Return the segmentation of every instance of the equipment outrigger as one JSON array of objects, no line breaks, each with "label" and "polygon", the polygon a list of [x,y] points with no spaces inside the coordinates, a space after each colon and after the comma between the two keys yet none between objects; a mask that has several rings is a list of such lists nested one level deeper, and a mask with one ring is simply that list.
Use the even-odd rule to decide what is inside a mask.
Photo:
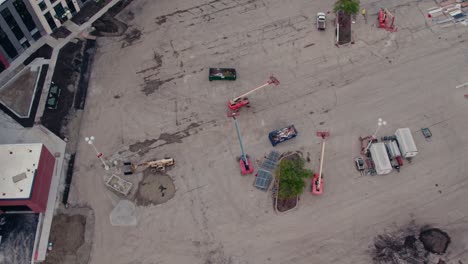
[{"label": "equipment outrigger", "polygon": [[257,87],[252,90],[237,97],[233,99],[228,101],[228,108],[232,111],[236,111],[245,106],[249,105],[250,102],[246,96],[260,89],[272,84],[276,85],[276,86],[280,84],[279,80],[273,76],[270,76],[270,80],[268,81],[264,84],[258,87]]}]

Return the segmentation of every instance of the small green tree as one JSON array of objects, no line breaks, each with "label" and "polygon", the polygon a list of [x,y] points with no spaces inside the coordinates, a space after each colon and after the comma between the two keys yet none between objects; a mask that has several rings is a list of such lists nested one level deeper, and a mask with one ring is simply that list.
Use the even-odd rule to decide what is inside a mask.
[{"label": "small green tree", "polygon": [[360,7],[360,3],[359,0],[337,0],[334,5],[334,9],[333,9],[335,13],[339,11],[343,11],[348,14],[351,15],[356,15],[359,11]]},{"label": "small green tree", "polygon": [[288,160],[284,159],[280,162],[279,167],[277,171],[277,176],[279,176],[279,181],[280,181],[278,193],[278,198],[282,199],[286,199],[298,196],[302,193],[306,184],[304,179],[311,177],[314,173],[312,171],[304,168],[304,160],[301,158],[294,160]]}]

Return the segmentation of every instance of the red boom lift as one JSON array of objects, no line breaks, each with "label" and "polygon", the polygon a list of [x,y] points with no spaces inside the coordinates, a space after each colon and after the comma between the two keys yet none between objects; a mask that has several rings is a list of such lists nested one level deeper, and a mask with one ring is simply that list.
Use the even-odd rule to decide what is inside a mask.
[{"label": "red boom lift", "polygon": [[327,131],[321,131],[316,133],[316,135],[322,138],[321,151],[320,164],[319,169],[319,173],[315,173],[314,177],[312,181],[311,191],[313,195],[321,195],[323,192],[323,172],[322,174],[323,168],[323,164],[325,149],[325,144],[326,140],[330,135],[331,134]]},{"label": "red boom lift", "polygon": [[237,113],[235,112],[231,112],[233,113],[228,113],[228,117],[232,117],[234,119],[235,123],[236,130],[239,142],[240,143],[241,155],[239,159],[240,168],[242,176],[243,175],[245,175],[253,173],[254,169],[254,168],[250,160],[248,155],[246,155],[244,151],[243,144],[238,125],[236,117]]},{"label": "red boom lift", "polygon": [[244,106],[249,105],[249,101],[247,97],[246,96],[260,89],[272,84],[276,85],[276,86],[280,84],[279,80],[273,76],[270,76],[270,80],[268,81],[264,84],[258,87],[257,87],[250,91],[244,94],[233,99],[228,101],[228,108],[232,111],[236,111],[243,107]]}]

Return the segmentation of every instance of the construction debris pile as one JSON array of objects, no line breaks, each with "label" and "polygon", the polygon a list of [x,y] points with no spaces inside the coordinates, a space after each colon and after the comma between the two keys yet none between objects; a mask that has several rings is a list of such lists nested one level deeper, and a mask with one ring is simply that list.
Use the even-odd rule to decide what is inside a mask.
[{"label": "construction debris pile", "polygon": [[439,229],[429,229],[422,231],[419,238],[420,240],[423,244],[425,249],[430,252],[432,253],[439,254],[444,254],[446,251],[449,244],[451,240],[447,233],[444,232]]},{"label": "construction debris pile", "polygon": [[373,257],[374,263],[383,264],[395,264],[408,263],[415,264],[438,263],[444,263],[442,259],[430,253],[440,255],[444,254],[450,242],[450,238],[448,234],[437,228],[426,228],[422,230],[414,226],[412,226],[404,230],[400,230],[396,232],[379,235],[375,238],[374,243]]},{"label": "construction debris pile", "polygon": [[296,133],[296,132],[293,127],[286,127],[277,131],[277,132],[274,137],[275,139],[290,138],[291,136],[292,135]]}]

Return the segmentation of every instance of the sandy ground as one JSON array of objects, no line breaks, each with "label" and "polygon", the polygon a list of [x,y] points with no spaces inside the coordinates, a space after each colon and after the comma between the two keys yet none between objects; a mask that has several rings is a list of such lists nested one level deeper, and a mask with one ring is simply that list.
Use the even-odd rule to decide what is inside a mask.
[{"label": "sandy ground", "polygon": [[36,66],[33,70],[29,68],[23,71],[17,78],[17,79],[7,85],[0,90],[0,97],[3,102],[11,109],[17,113],[21,116],[28,116],[30,108],[31,101],[34,95],[36,82],[40,71],[39,71]]},{"label": "sandy ground", "polygon": [[[96,135],[96,145],[108,158],[139,161],[168,156],[176,159],[176,166],[168,173],[174,180],[177,191],[173,199],[159,206],[137,206],[138,225],[134,227],[112,227],[108,216],[120,198],[105,188],[103,181],[105,173],[90,146],[80,141],[69,203],[90,206],[95,212],[94,237],[90,263],[152,264],[162,263],[370,263],[373,240],[376,235],[402,228],[412,222],[440,227],[451,235],[452,242],[444,259],[451,263],[467,262],[468,219],[466,154],[468,150],[467,100],[462,97],[466,90],[453,88],[465,81],[468,68],[467,27],[459,26],[442,29],[425,20],[425,10],[434,5],[433,1],[361,1],[370,18],[367,26],[359,16],[354,28],[356,45],[338,48],[334,47],[332,18],[330,14],[327,32],[318,32],[314,27],[315,12],[332,10],[327,1],[298,0],[287,3],[281,0],[193,1],[164,1],[135,0],[119,17],[130,26],[125,37],[99,39],[80,136]],[[309,152],[312,162],[306,165],[317,170],[321,140],[314,133],[323,128],[331,131],[325,159],[325,194],[320,197],[303,194],[298,210],[277,216],[272,209],[271,193],[254,189],[252,176],[241,177],[236,159],[240,151],[232,120],[226,118],[227,100],[266,81],[271,72],[282,82],[279,88],[271,87],[250,96],[252,107],[242,111],[239,122],[247,153],[257,161],[272,149],[267,137],[268,132],[293,123],[300,133],[297,138],[277,146],[276,150]],[[353,159],[359,152],[358,137],[372,134],[379,116],[388,122],[379,135],[391,135],[399,127],[411,127],[420,154],[400,172],[381,177],[361,176],[354,168]],[[396,14],[399,31],[393,34],[373,27],[377,11],[383,3]],[[208,82],[208,66],[236,67],[240,76],[236,82]],[[418,130],[429,126],[434,137],[427,143]]]},{"label": "sandy ground", "polygon": [[52,244],[52,250],[48,251],[44,264],[83,264],[89,262],[90,254],[92,243],[93,229],[91,228],[94,224],[94,216],[92,211],[88,208],[76,208],[60,209],[54,217],[52,224],[50,239],[49,240]]}]

